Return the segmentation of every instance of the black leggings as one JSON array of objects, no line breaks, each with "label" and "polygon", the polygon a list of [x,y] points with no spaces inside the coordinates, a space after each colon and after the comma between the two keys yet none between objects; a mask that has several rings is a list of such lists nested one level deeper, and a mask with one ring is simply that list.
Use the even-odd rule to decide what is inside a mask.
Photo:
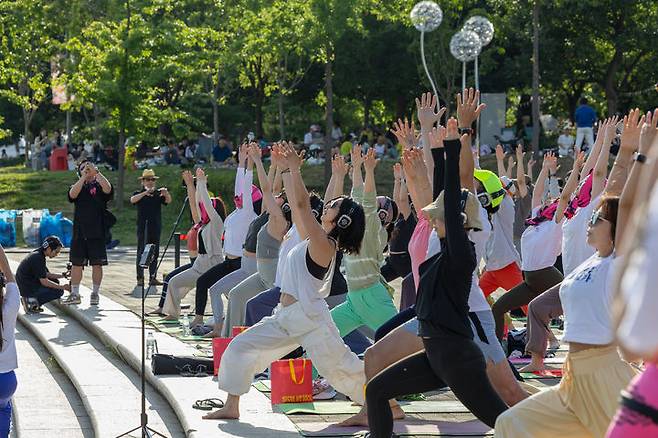
[{"label": "black leggings", "polygon": [[504,316],[507,312],[528,304],[535,298],[555,285],[560,283],[563,279],[562,273],[553,266],[547,268],[535,271],[523,271],[524,281],[502,295],[493,305],[492,310],[496,326],[496,335],[499,340],[502,340],[504,333]]},{"label": "black leggings", "polygon": [[197,280],[196,284],[195,307],[195,315],[202,316],[205,314],[205,310],[208,298],[208,292],[209,288],[222,278],[241,267],[241,258],[230,259],[226,258],[223,262],[213,267],[200,276]]},{"label": "black leggings", "polygon": [[393,420],[389,400],[403,395],[426,392],[442,387],[445,381],[459,400],[479,419],[490,427],[494,426],[497,417],[508,408],[492,387],[486,373],[486,363],[480,350],[472,340],[461,337],[447,337],[423,339],[425,350],[409,356],[386,369],[373,378],[366,386],[366,399],[371,438],[390,438],[393,430]]},{"label": "black leggings", "polygon": [[375,342],[377,342],[388,334],[395,329],[416,317],[415,305],[401,311],[379,327],[375,333]]}]

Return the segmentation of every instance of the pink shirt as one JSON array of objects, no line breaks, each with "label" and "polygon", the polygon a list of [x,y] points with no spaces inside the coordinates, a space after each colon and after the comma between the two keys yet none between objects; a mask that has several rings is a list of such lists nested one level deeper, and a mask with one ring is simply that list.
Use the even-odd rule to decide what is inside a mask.
[{"label": "pink shirt", "polygon": [[423,215],[419,215],[417,224],[411,237],[408,246],[408,250],[411,260],[412,272],[416,289],[418,289],[419,281],[419,266],[424,262],[427,257],[428,244],[432,229],[432,228],[429,222]]}]

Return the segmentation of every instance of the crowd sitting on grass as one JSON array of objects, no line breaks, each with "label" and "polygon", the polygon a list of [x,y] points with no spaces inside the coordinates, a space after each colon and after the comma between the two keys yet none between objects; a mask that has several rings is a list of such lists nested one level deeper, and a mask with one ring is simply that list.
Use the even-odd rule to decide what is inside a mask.
[{"label": "crowd sitting on grass", "polygon": [[[503,148],[498,150],[498,173],[480,169],[473,128],[485,107],[477,91],[466,89],[456,97],[456,115],[446,115],[434,95],[426,93],[416,101],[420,132],[407,120],[395,122],[388,133],[365,132],[345,138],[339,128],[331,136],[345,141],[333,151],[331,177],[323,196],[306,190],[302,165],[309,156],[318,160],[323,138],[318,126],[312,126],[302,145],[283,141],[266,146],[249,140],[237,148],[233,212],[208,188],[207,168],[182,172],[194,224],[186,234],[190,262],[166,275],[159,306],[151,313],[178,321],[184,296],[196,289],[193,333],[209,337],[227,336],[233,326],[250,326],[227,346],[218,375],[218,388],[227,394],[223,407],[202,417],[211,421],[240,419],[240,397],[249,391],[254,378],[278,358],[310,357],[319,375],[313,386],[316,399],[331,398],[338,391],[363,408],[340,425],[369,427],[371,438],[393,437],[393,422],[406,416],[395,398],[448,388],[469,411],[501,437],[608,436],[658,436],[658,377],[657,296],[651,287],[656,275],[650,264],[658,223],[652,213],[658,206],[658,110],[643,114],[636,108],[621,119],[614,117],[600,121],[595,141],[587,152],[578,152],[564,183],[557,178],[559,156],[545,153],[536,180],[521,145],[512,155],[516,162],[506,165]],[[97,304],[103,265],[107,263],[101,224],[91,224],[92,218],[107,217],[105,207],[114,190],[94,165],[82,163],[78,168],[80,177],[68,194],[75,207],[72,283],[66,304],[80,304],[79,285],[83,267],[90,263],[94,272],[93,306]],[[56,256],[60,246],[51,238],[18,269],[18,286],[30,289],[38,305],[59,294],[56,277],[45,269],[45,258]],[[138,229],[141,245],[160,242],[149,237],[149,229],[159,229],[159,209],[172,201],[168,191],[155,189],[156,174],[147,168],[140,179],[144,187],[130,198],[139,210]],[[520,372],[540,373],[553,370],[544,359],[564,343],[569,346],[559,385],[540,391],[523,381]],[[5,345],[13,342],[11,296],[16,288],[8,271],[7,297],[3,305],[3,349],[0,358],[0,382],[16,368],[14,352]],[[518,354],[530,357],[526,366],[517,370],[504,348],[514,324],[509,313],[527,316],[527,343]],[[378,193],[375,168],[393,166],[394,193]],[[402,277],[402,300],[396,307],[389,282]],[[194,158],[189,144],[181,157],[173,143],[163,157]],[[564,323],[564,336],[558,341],[549,327],[556,318]],[[213,318],[205,321],[208,297],[211,301]],[[371,329],[374,343],[366,338],[357,329]],[[345,177],[351,176],[351,192],[344,191]],[[0,413],[8,397],[0,390]],[[137,266],[137,280],[144,282],[144,270]],[[620,144],[611,167],[611,147]],[[260,184],[254,185],[254,167]]]}]

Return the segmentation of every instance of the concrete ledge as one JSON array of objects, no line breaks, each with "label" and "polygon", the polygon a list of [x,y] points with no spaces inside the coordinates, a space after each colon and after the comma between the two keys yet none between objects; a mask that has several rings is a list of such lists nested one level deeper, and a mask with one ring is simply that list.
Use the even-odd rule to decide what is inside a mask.
[{"label": "concrete ledge", "polygon": [[[214,421],[202,420],[203,411],[193,410],[192,405],[196,400],[217,397],[226,400],[226,394],[218,389],[212,377],[200,378],[187,378],[176,376],[154,376],[147,362],[146,375],[147,381],[166,399],[173,409],[188,437],[193,438],[205,438],[213,436],[258,437],[300,437],[295,425],[284,415],[273,413],[269,399],[254,388],[241,398],[241,421]],[[102,295],[98,307],[89,307],[89,290],[81,287],[82,304],[78,306],[58,306],[111,348],[135,370],[141,373],[141,359],[140,318],[127,308]],[[152,329],[161,353],[177,355],[193,355],[197,350],[190,345],[180,341],[173,337]]]}]

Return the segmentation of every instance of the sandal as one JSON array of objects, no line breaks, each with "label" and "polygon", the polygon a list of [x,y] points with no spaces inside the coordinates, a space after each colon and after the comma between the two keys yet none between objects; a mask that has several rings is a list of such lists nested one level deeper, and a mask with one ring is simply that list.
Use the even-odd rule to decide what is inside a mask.
[{"label": "sandal", "polygon": [[220,409],[224,407],[224,402],[217,398],[209,398],[211,399],[196,400],[192,407],[199,410],[209,411],[213,409]]}]

